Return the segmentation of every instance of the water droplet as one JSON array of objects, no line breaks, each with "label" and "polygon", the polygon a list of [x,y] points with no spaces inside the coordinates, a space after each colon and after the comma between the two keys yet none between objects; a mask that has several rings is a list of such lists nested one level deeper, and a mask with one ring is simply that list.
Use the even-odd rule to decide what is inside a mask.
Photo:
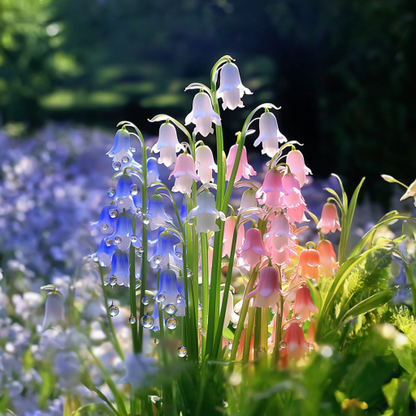
[{"label": "water droplet", "polygon": [[155,297],[155,301],[159,303],[164,301],[167,298],[162,294],[160,294]]},{"label": "water droplet", "polygon": [[156,265],[160,265],[162,261],[163,258],[162,255],[158,255],[154,257],[153,261]]},{"label": "water droplet", "polygon": [[108,230],[108,228],[109,228],[107,224],[102,224],[101,226],[101,230],[104,232]]},{"label": "water droplet", "polygon": [[123,198],[119,198],[121,199],[118,199],[118,204],[120,205],[124,205],[125,204],[125,200]]},{"label": "water droplet", "polygon": [[159,326],[158,326],[156,323],[152,329],[155,333],[156,332],[160,330]]},{"label": "water droplet", "polygon": [[154,340],[154,344],[158,345],[160,341],[158,340],[160,339],[155,338]]},{"label": "water droplet", "polygon": [[177,351],[177,355],[181,358],[182,358],[186,357],[187,353],[187,349],[182,345],[179,347],[178,347]]},{"label": "water droplet", "polygon": [[136,287],[135,285],[136,290],[140,289],[142,283],[140,278],[136,275]]},{"label": "water droplet", "polygon": [[194,223],[193,218],[189,218],[188,221],[188,223],[191,227]]},{"label": "water droplet", "polygon": [[409,286],[407,286],[406,289],[406,291],[409,291],[407,292],[411,291],[411,287]]},{"label": "water droplet", "polygon": [[193,275],[193,273],[191,269],[187,268],[187,277],[192,277]]},{"label": "water droplet", "polygon": [[144,248],[143,247],[139,247],[136,251],[136,256],[138,257],[142,257],[144,250]]},{"label": "water droplet", "polygon": [[114,152],[110,152],[109,154],[108,152],[108,156],[111,158],[114,158],[115,154]]},{"label": "water droplet", "polygon": [[113,240],[110,239],[105,241],[107,247],[108,245],[108,247],[111,246],[113,244]]},{"label": "water droplet", "polygon": [[131,315],[129,319],[129,323],[133,325],[134,324],[136,323],[136,317],[132,315]]},{"label": "water droplet", "polygon": [[95,262],[98,262],[99,260],[99,258],[97,254],[93,254],[92,256],[92,260]]},{"label": "water droplet", "polygon": [[183,298],[181,294],[178,294],[176,298],[176,301],[178,304],[181,303]]},{"label": "water droplet", "polygon": [[132,235],[131,234],[130,239],[132,243],[136,243],[138,241],[138,237],[136,235]]},{"label": "water droplet", "polygon": [[142,299],[143,306],[144,305],[146,306],[149,305],[149,301],[150,301],[148,296],[144,296]]},{"label": "water droplet", "polygon": [[202,318],[201,316],[198,320],[198,324],[201,325],[202,325]]},{"label": "water droplet", "polygon": [[264,354],[266,351],[267,350],[263,347],[260,347],[258,351],[260,354]]},{"label": "water droplet", "polygon": [[295,315],[295,319],[300,320],[302,317],[303,316],[299,313],[298,313],[296,314]]},{"label": "water droplet", "polygon": [[234,328],[232,329],[237,329],[238,324],[237,323],[233,323],[232,327]]},{"label": "water droplet", "polygon": [[110,187],[107,191],[108,196],[110,197],[114,197],[114,196],[116,193],[116,189],[114,187]]},{"label": "water droplet", "polygon": [[129,157],[125,156],[122,158],[122,163],[125,164],[129,163],[129,159],[130,161]]},{"label": "water droplet", "polygon": [[119,171],[121,168],[121,163],[119,162],[114,162],[113,161],[112,166],[115,171]]},{"label": "water droplet", "polygon": [[109,281],[110,285],[113,286],[117,284],[117,277],[115,275],[111,275],[113,276],[110,276]]},{"label": "water droplet", "polygon": [[164,309],[167,314],[172,315],[176,313],[177,311],[177,309],[175,305],[171,304],[166,304],[168,305],[165,305]]},{"label": "water droplet", "polygon": [[109,211],[109,214],[111,218],[116,218],[118,215],[118,211],[115,209],[113,209]]},{"label": "water droplet", "polygon": [[314,343],[310,342],[309,344],[308,342],[308,346],[310,350],[313,350],[314,348]]},{"label": "water droplet", "polygon": [[400,284],[399,286],[398,284],[394,286],[397,290],[398,289],[400,288]]},{"label": "water droplet", "polygon": [[119,244],[123,241],[122,240],[120,236],[116,236],[114,239],[114,243],[118,245]]},{"label": "water droplet", "polygon": [[301,322],[297,324],[299,325],[298,326],[301,328],[303,327],[303,323]]},{"label": "water droplet", "polygon": [[279,344],[279,349],[281,350],[286,348],[287,346],[287,342],[285,340],[281,340]]},{"label": "water droplet", "polygon": [[142,209],[141,207],[137,207],[136,210],[136,215],[141,216],[142,214]]},{"label": "water droplet", "polygon": [[228,401],[227,403],[224,399],[223,402],[223,406],[224,408],[228,408]]},{"label": "water droplet", "polygon": [[150,219],[147,215],[143,215],[142,218],[143,225],[147,227],[150,223]]},{"label": "water droplet", "polygon": [[281,278],[282,283],[287,283],[288,280],[286,276],[284,274]]},{"label": "water droplet", "polygon": [[109,313],[111,317],[116,317],[119,313],[119,309],[115,304],[114,306],[113,302],[109,308]]},{"label": "water droplet", "polygon": [[172,330],[176,329],[177,325],[177,319],[173,317],[170,317],[166,319],[165,322],[166,327],[170,330]]},{"label": "water droplet", "polygon": [[227,344],[228,350],[230,350],[231,351],[233,346],[233,342],[232,341],[228,341],[228,346]]},{"label": "water droplet", "polygon": [[154,324],[154,319],[152,316],[148,315],[144,315],[141,319],[141,323],[144,328],[149,329],[153,328]]},{"label": "water droplet", "polygon": [[138,194],[139,192],[139,187],[135,184],[134,184],[130,186],[130,193],[134,196]]},{"label": "water droplet", "polygon": [[201,303],[199,303],[198,306],[198,310],[201,311],[202,311],[203,307]]},{"label": "water droplet", "polygon": [[175,253],[178,259],[182,260],[183,258],[183,257],[182,253],[178,252]]}]

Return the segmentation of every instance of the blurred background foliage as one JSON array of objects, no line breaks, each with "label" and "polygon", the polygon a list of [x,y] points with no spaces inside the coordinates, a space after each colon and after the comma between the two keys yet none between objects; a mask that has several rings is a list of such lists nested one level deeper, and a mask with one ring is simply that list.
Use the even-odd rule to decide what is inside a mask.
[{"label": "blurred background foliage", "polygon": [[221,55],[228,54],[236,58],[244,83],[256,93],[244,99],[247,109],[223,115],[227,148],[231,145],[249,109],[261,102],[270,101],[283,107],[278,116],[281,130],[289,138],[305,143],[304,151],[307,162],[317,177],[325,177],[334,172],[343,175],[349,187],[355,187],[362,175],[368,177],[366,189],[371,191],[373,197],[386,202],[388,187],[380,178],[380,173],[388,173],[409,184],[415,177],[414,167],[416,115],[416,57],[414,50],[416,43],[416,2],[412,0],[260,0],[256,2],[245,0],[151,0],[0,0],[0,121],[10,134],[20,135],[51,120],[97,125],[113,128],[118,121],[128,119],[136,123],[148,134],[156,134],[157,128],[146,123],[147,119],[161,112],[183,119],[191,108],[192,92],[183,93],[184,86],[193,81],[208,82],[208,70]]}]

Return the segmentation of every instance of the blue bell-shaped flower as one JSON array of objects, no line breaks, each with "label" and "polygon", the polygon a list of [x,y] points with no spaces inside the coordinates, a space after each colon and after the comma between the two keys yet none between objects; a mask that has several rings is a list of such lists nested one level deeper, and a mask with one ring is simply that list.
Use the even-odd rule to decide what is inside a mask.
[{"label": "blue bell-shaped flower", "polygon": [[149,157],[147,161],[147,183],[150,184],[155,181],[160,181],[160,176],[157,159],[153,157]]},{"label": "blue bell-shaped flower", "polygon": [[157,243],[155,254],[151,257],[150,262],[152,268],[165,268],[169,264],[174,265],[180,268],[182,265],[182,261],[177,255],[175,251],[175,239],[173,234],[169,231],[165,231],[160,234],[159,239]]},{"label": "blue bell-shaped flower", "polygon": [[178,295],[180,300],[184,297],[179,291],[177,281],[177,277],[175,271],[171,269],[166,269],[161,272],[159,282],[159,287],[158,291],[155,296],[155,302],[161,302],[163,306],[169,305],[173,304],[177,308]]},{"label": "blue bell-shaped flower", "polygon": [[118,130],[115,136],[114,141],[113,147],[107,152],[107,155],[112,158],[112,165],[114,170],[119,171],[123,167],[129,166],[133,160],[133,154],[131,150],[130,139],[130,135],[127,130],[122,128]]},{"label": "blue bell-shaped flower", "polygon": [[118,249],[124,251],[128,250],[131,244],[136,248],[142,247],[142,243],[139,237],[133,233],[131,217],[127,213],[123,213],[118,216],[116,224],[116,229],[113,240]]},{"label": "blue bell-shaped flower", "polygon": [[111,205],[107,205],[102,208],[98,222],[94,223],[91,224],[93,225],[97,225],[101,228],[100,229],[103,234],[112,234],[114,231],[115,223],[115,219],[118,215],[116,211],[115,206]]},{"label": "blue bell-shaped flower", "polygon": [[133,199],[132,194],[138,192],[138,186],[132,182],[131,176],[126,174],[127,175],[120,175],[117,186],[117,190],[115,194],[114,200],[117,204],[119,209],[120,210],[126,209],[124,210],[136,209]]},{"label": "blue bell-shaped flower", "polygon": [[165,221],[172,221],[172,218],[166,214],[162,196],[155,193],[150,199],[148,211],[147,215],[150,219],[149,229],[152,231],[161,228],[161,227],[165,229],[170,225]]},{"label": "blue bell-shaped flower", "polygon": [[113,255],[115,251],[115,247],[112,241],[113,240],[108,239],[108,237],[104,237],[106,238],[103,238],[98,249],[95,253],[92,254],[92,259],[97,262],[103,267],[107,267],[111,264],[111,260]]},{"label": "blue bell-shaped flower", "polygon": [[122,251],[118,251],[113,255],[111,263],[111,270],[109,276],[104,280],[112,286],[116,285],[114,284],[129,286],[129,277],[130,275],[128,254]]}]

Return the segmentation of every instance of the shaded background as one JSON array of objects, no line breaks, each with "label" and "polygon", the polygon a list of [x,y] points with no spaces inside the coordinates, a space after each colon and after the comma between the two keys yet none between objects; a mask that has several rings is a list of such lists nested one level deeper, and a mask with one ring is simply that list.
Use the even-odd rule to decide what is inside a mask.
[{"label": "shaded background", "polygon": [[247,0],[178,0],[174,2],[163,0],[0,0],[0,108],[1,124],[8,134],[23,137],[50,120],[106,127],[113,130],[118,121],[128,119],[136,123],[146,134],[157,134],[157,126],[148,124],[147,119],[163,111],[182,120],[191,109],[192,92],[183,92],[184,86],[193,81],[208,83],[209,70],[220,55],[229,54],[236,58],[245,85],[254,91],[254,95],[244,98],[246,109],[223,113],[226,148],[230,146],[250,109],[266,100],[282,107],[278,119],[281,131],[289,138],[305,143],[305,157],[315,176],[324,177],[335,171],[343,177],[350,191],[363,175],[368,178],[365,187],[374,200],[387,204],[391,186],[381,180],[380,173],[388,173],[407,183],[414,180],[415,130],[416,2],[412,0],[307,0],[263,0],[255,2]]}]

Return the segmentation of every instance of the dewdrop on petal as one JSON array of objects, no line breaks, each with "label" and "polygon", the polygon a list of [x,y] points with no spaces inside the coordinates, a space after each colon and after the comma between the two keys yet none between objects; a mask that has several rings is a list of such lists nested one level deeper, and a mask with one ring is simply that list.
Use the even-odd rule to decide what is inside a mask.
[{"label": "dewdrop on petal", "polygon": [[197,172],[202,184],[205,184],[213,181],[212,172],[217,172],[217,166],[214,161],[212,150],[207,146],[203,145],[196,148],[196,158],[195,156],[196,161],[195,163]]},{"label": "dewdrop on petal", "polygon": [[57,291],[53,291],[47,295],[45,306],[45,315],[42,327],[42,331],[44,331],[50,326],[55,326],[61,324],[64,320],[64,300],[61,294]]},{"label": "dewdrop on petal", "polygon": [[114,170],[120,170],[122,166],[128,165],[133,159],[133,154],[131,150],[130,141],[130,134],[126,129],[122,128],[117,131],[114,139],[114,143],[112,148],[106,154],[113,159],[113,166],[120,167]]}]

